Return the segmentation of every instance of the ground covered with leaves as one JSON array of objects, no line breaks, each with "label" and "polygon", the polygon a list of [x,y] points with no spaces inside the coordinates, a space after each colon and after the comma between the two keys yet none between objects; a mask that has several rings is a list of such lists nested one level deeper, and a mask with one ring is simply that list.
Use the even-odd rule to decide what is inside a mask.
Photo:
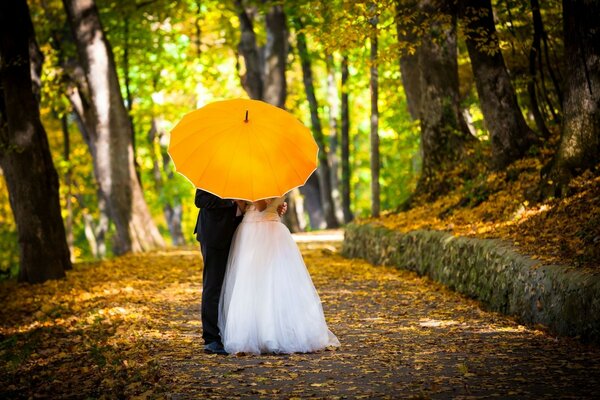
[{"label": "ground covered with leaves", "polygon": [[485,398],[489,397],[538,398],[591,398],[600,391],[600,348],[571,339],[554,337],[540,329],[522,327],[510,318],[482,310],[477,303],[452,292],[425,278],[389,267],[375,267],[363,261],[345,259],[338,254],[339,243],[309,240],[300,243],[308,268],[321,297],[330,328],[342,342],[340,349],[308,354],[248,356],[220,356],[204,354],[199,314],[201,285],[201,259],[197,249],[191,248],[124,257],[101,263],[77,264],[65,280],[30,286],[5,281],[0,287],[0,398],[166,398],[179,399],[252,397],[257,398]]},{"label": "ground covered with leaves", "polygon": [[484,155],[472,157],[472,162],[461,166],[444,177],[454,189],[431,201],[424,197],[413,199],[411,210],[388,213],[375,221],[389,228],[404,232],[419,229],[429,229],[446,231],[457,235],[484,238],[499,238],[510,242],[523,254],[547,263],[594,269],[600,269],[600,171],[587,171],[570,182],[567,196],[563,198],[547,198],[541,201],[540,189],[541,169],[550,159],[550,152],[546,149],[544,154],[525,158],[514,163],[502,171],[491,171],[485,166]]}]

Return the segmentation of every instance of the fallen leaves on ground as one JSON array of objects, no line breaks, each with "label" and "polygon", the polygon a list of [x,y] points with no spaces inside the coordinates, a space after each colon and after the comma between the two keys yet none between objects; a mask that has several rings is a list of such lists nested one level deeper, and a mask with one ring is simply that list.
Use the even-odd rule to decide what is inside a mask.
[{"label": "fallen leaves on ground", "polygon": [[391,229],[406,232],[419,229],[429,229],[446,231],[457,235],[484,238],[499,238],[512,243],[521,253],[550,264],[558,264],[577,267],[600,268],[600,171],[593,173],[588,170],[570,183],[569,197],[561,198],[551,198],[542,202],[531,200],[536,197],[540,179],[540,172],[544,164],[536,157],[530,157],[515,162],[503,171],[492,172],[480,165],[479,175],[462,183],[454,190],[432,202],[417,198],[412,209],[405,212],[387,214],[376,220],[368,219],[362,222],[378,222]]},{"label": "fallen leaves on ground", "polygon": [[244,356],[218,356],[203,353],[200,322],[201,258],[197,249],[182,249],[123,257],[102,263],[77,264],[65,280],[30,286],[6,282],[1,285],[0,336],[0,398],[130,398],[134,399],[259,398],[485,398],[493,396],[523,398],[590,398],[600,390],[600,348],[570,339],[553,337],[543,331],[524,327],[507,317],[481,310],[478,304],[414,274],[388,267],[375,267],[363,261],[343,259],[338,253],[339,243],[309,242],[300,243],[308,267],[321,298],[329,326],[342,342],[341,348],[310,354]]}]

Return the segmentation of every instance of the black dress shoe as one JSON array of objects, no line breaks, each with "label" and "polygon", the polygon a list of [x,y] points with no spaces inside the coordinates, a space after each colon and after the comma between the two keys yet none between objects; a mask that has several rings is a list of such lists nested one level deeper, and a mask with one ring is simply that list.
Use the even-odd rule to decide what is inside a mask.
[{"label": "black dress shoe", "polygon": [[223,346],[220,342],[212,342],[205,345],[204,348],[205,353],[214,354],[220,354],[224,355],[228,354],[225,350]]}]

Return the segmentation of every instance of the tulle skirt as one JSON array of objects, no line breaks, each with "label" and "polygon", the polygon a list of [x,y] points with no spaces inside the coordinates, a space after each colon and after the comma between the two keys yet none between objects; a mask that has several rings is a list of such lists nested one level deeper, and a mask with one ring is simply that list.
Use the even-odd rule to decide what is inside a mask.
[{"label": "tulle skirt", "polygon": [[278,221],[251,221],[252,217],[247,214],[235,233],[231,248],[219,306],[219,326],[223,343],[226,351],[231,354],[240,353],[280,353],[311,352],[331,346],[339,346],[339,341],[328,329],[319,297],[304,263],[300,252],[287,227]]}]

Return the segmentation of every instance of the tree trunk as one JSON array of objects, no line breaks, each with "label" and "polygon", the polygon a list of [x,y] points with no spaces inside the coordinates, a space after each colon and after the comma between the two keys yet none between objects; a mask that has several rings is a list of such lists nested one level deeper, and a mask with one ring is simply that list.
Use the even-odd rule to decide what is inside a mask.
[{"label": "tree trunk", "polygon": [[44,56],[39,47],[37,43],[33,29],[32,29],[30,34],[29,41],[30,72],[32,83],[32,90],[35,99],[38,105],[40,104],[41,100],[41,76],[44,59]]},{"label": "tree trunk", "polygon": [[267,42],[264,49],[264,69],[263,100],[278,107],[285,109],[285,103],[287,95],[286,75],[285,77],[288,49],[288,33],[286,23],[286,18],[281,5],[271,6],[266,16],[266,20]]},{"label": "tree trunk", "polygon": [[465,151],[465,146],[472,138],[460,109],[459,97],[456,26],[456,10],[452,3],[447,3],[440,0],[423,0],[421,4],[422,11],[430,23],[429,28],[422,37],[419,58],[421,97],[421,111],[420,122],[421,128],[422,172],[416,190],[417,194],[428,193],[432,198],[449,188],[440,179],[439,173],[461,159]]},{"label": "tree trunk", "polygon": [[304,203],[309,219],[310,226],[312,230],[323,229],[327,227],[322,205],[322,197],[320,191],[320,187],[318,173],[313,173],[309,178],[306,184],[298,189],[304,197]]},{"label": "tree trunk", "polygon": [[[166,146],[163,146],[165,134],[162,130],[159,130],[157,118],[153,117],[151,124],[151,128],[148,134],[148,140],[150,147],[150,156],[153,166],[154,188],[158,193],[162,193],[164,187],[163,170],[168,180],[173,179],[173,170],[170,158],[166,150]],[[181,228],[183,208],[179,196],[176,194],[164,200],[163,211],[169,232],[174,246],[180,246],[185,244],[185,239]],[[158,152],[160,154],[162,162],[159,162]],[[156,148],[161,149],[157,152]]]},{"label": "tree trunk", "polygon": [[341,69],[341,157],[341,180],[342,206],[344,219],[344,223],[349,223],[354,217],[351,210],[350,187],[350,165],[349,158],[350,150],[349,127],[350,123],[349,116],[349,110],[348,79],[349,75],[348,66],[348,58],[344,55],[342,60]]},{"label": "tree trunk", "polygon": [[566,74],[563,104],[563,121],[560,147],[552,162],[543,172],[544,195],[567,195],[568,184],[571,178],[598,164],[600,160],[600,62],[600,31],[597,24],[600,19],[600,3],[596,1],[572,0],[563,2],[563,14]]},{"label": "tree trunk", "polygon": [[286,213],[283,217],[283,221],[285,225],[289,228],[291,232],[298,232],[303,231],[305,227],[303,213],[302,203],[302,199],[300,198],[298,190],[296,188],[287,194],[286,201],[288,205],[288,209]]},{"label": "tree trunk", "polygon": [[37,283],[64,277],[66,269],[71,269],[70,255],[60,208],[58,176],[53,164],[45,130],[40,121],[38,105],[32,91],[31,68],[29,52],[30,39],[34,34],[27,4],[25,0],[0,1],[0,58],[2,62],[0,73],[0,168],[2,168],[9,192],[9,197],[18,231],[20,267],[18,279],[22,282]]},{"label": "tree trunk", "polygon": [[253,26],[252,20],[246,11],[243,4],[242,0],[236,0],[235,5],[240,23],[241,36],[238,48],[239,53],[243,56],[245,64],[245,74],[240,76],[241,83],[251,99],[263,99],[263,79],[264,63],[256,42],[256,37]]},{"label": "tree trunk", "polygon": [[305,90],[310,109],[312,130],[314,136],[319,148],[319,166],[317,170],[325,220],[328,228],[335,228],[339,226],[335,213],[334,205],[332,197],[332,191],[330,179],[331,173],[329,165],[325,141],[318,112],[318,105],[314,90],[310,56],[307,48],[305,34],[301,31],[304,27],[302,23],[299,19],[295,19],[295,23],[297,28],[296,36],[297,40],[297,47],[301,62]]},{"label": "tree trunk", "polygon": [[84,227],[84,233],[88,242],[92,254],[95,259],[104,259],[106,256],[106,236],[110,223],[106,202],[103,197],[99,192],[97,196],[99,217],[97,221],[94,220],[93,216],[86,211],[86,204],[82,196],[76,194],[75,197],[80,206],[83,217]]},{"label": "tree trunk", "polygon": [[527,86],[528,93],[531,105],[531,110],[538,130],[543,137],[547,139],[551,136],[547,128],[544,117],[540,109],[536,88],[538,84],[538,66],[541,73],[543,67],[542,58],[541,41],[544,29],[541,17],[540,7],[538,0],[530,0],[531,5],[534,31],[529,56],[529,78]]},{"label": "tree trunk", "polygon": [[379,139],[378,128],[379,122],[378,99],[378,47],[377,16],[371,20],[372,30],[370,38],[370,86],[371,104],[370,127],[370,148],[371,188],[371,215],[378,218],[380,214],[380,186],[379,182],[380,168]]},{"label": "tree trunk", "polygon": [[137,252],[164,246],[164,242],[152,219],[135,172],[132,143],[132,129],[120,90],[114,59],[110,45],[104,35],[94,0],[63,0],[78,51],[80,62],[84,70],[93,113],[90,123],[94,129],[89,132],[93,145],[91,149],[99,185],[106,198],[111,218],[116,227],[117,239],[114,245],[117,255],[130,251]]},{"label": "tree trunk", "polygon": [[61,116],[61,124],[63,135],[64,144],[63,149],[63,160],[67,163],[67,168],[64,179],[66,188],[65,200],[66,204],[66,210],[67,214],[65,227],[66,231],[66,238],[71,257],[71,261],[74,261],[74,254],[73,250],[74,246],[73,227],[73,217],[72,194],[72,169],[70,163],[70,135],[68,125],[67,113]]},{"label": "tree trunk", "polygon": [[142,183],[141,178],[140,167],[138,164],[136,155],[137,153],[137,146],[135,134],[135,127],[132,115],[132,108],[133,98],[131,92],[129,64],[130,30],[130,16],[126,14],[123,18],[124,22],[124,37],[123,60],[123,66],[124,84],[126,95],[126,108],[130,126],[131,126],[131,139],[133,155],[134,166],[137,178],[141,185]]},{"label": "tree trunk", "polygon": [[526,152],[535,141],[535,136],[525,121],[521,111],[500,50],[493,17],[492,5],[490,0],[462,0],[461,6],[467,47],[470,58],[485,124],[490,134],[492,153],[492,166],[496,169],[502,169],[514,161],[524,156]]},{"label": "tree trunk", "polygon": [[[83,69],[76,61],[72,60],[65,65],[65,68],[72,70],[66,74],[67,82],[67,90],[66,95],[69,100],[77,126],[82,136],[92,155],[96,154],[96,143],[91,138],[95,138],[94,113],[92,105],[84,93],[89,93],[88,87]],[[97,196],[99,218],[95,224],[92,215],[85,213],[83,214],[85,226],[85,235],[93,255],[96,259],[102,259],[106,257],[106,242],[107,234],[110,224],[110,217],[107,205],[107,197],[98,183]],[[95,163],[93,167],[94,176],[97,183],[100,181]],[[82,196],[76,196],[78,202],[83,210],[85,206]]]},{"label": "tree trunk", "polygon": [[[84,213],[85,230],[85,234],[93,254],[94,258],[103,259],[106,255],[106,236],[110,223],[110,218],[106,204],[106,197],[98,185],[97,195],[99,216],[98,223],[94,225],[92,216]],[[95,128],[86,124],[86,115],[91,114],[91,108],[87,105],[77,88],[73,86],[67,90],[67,96],[70,102],[78,128],[90,150],[96,146],[91,140],[90,132]],[[82,208],[85,207],[83,200],[80,196],[76,196],[78,202]],[[94,165],[94,173],[96,181],[99,182],[97,169]]]},{"label": "tree trunk", "polygon": [[194,42],[196,49],[196,54],[199,58],[202,52],[201,46],[202,44],[202,28],[201,24],[202,20],[202,4],[201,0],[196,0],[196,15],[194,23],[195,29],[195,33]]},{"label": "tree trunk", "polygon": [[418,28],[419,19],[418,14],[417,2],[412,0],[396,0],[396,27],[398,40],[400,44],[400,67],[402,83],[404,89],[409,113],[414,121],[418,119],[420,114],[420,107],[421,95],[419,73],[419,38],[416,32]]},{"label": "tree trunk", "polygon": [[342,200],[341,202],[339,175],[340,164],[338,155],[339,139],[339,130],[338,126],[339,110],[339,95],[336,82],[334,56],[329,54],[326,59],[327,71],[327,96],[329,124],[329,146],[328,159],[330,167],[330,183],[332,190],[332,197],[334,205],[334,210],[337,221],[343,221]]}]

